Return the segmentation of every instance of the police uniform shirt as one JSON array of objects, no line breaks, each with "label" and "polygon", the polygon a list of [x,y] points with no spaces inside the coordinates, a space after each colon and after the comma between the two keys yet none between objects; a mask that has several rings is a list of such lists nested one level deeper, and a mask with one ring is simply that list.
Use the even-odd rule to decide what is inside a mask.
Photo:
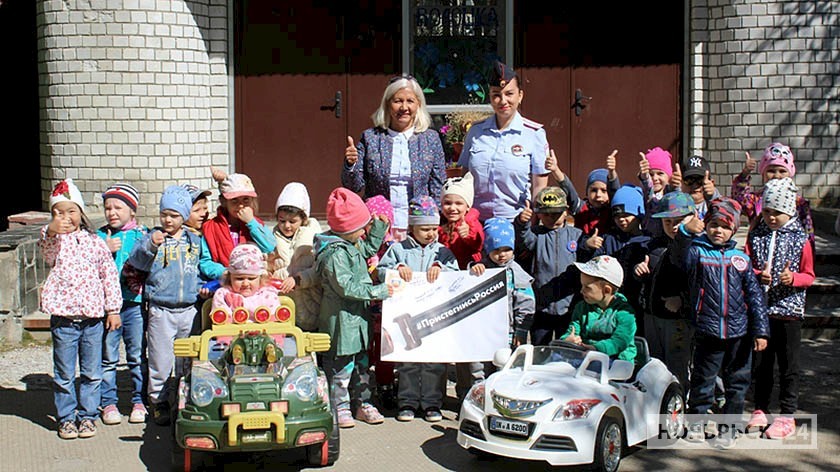
[{"label": "police uniform shirt", "polygon": [[494,115],[472,126],[465,141],[459,163],[470,171],[474,177],[475,199],[474,207],[478,209],[481,222],[495,216],[512,221],[524,208],[526,200],[531,198],[531,174],[542,175],[549,173],[544,166],[549,150],[545,132],[540,124],[524,118],[517,112],[509,126],[503,130],[496,129],[496,120]]}]

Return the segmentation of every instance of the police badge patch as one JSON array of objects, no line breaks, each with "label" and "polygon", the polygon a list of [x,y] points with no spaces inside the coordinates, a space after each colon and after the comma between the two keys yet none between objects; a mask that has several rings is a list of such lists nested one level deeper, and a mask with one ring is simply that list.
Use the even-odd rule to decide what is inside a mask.
[{"label": "police badge patch", "polygon": [[524,153],[523,146],[518,144],[515,144],[511,146],[511,153],[516,156],[522,156]]}]

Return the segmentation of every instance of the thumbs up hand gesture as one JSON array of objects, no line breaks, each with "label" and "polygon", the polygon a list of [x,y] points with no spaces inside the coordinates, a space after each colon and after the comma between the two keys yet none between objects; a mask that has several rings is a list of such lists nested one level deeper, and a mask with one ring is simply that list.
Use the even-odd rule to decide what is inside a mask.
[{"label": "thumbs up hand gesture", "polygon": [[533,216],[533,212],[530,207],[530,200],[525,200],[525,206],[524,210],[520,213],[519,218],[520,222],[527,223],[531,220]]},{"label": "thumbs up hand gesture", "polygon": [[787,286],[793,286],[793,273],[790,269],[790,262],[788,261],[785,266],[779,278],[780,283]]},{"label": "thumbs up hand gesture", "polygon": [[650,270],[649,266],[650,260],[649,255],[646,255],[644,261],[637,264],[634,268],[634,272],[636,276],[640,278],[646,275],[650,275]]},{"label": "thumbs up hand gesture", "polygon": [[349,166],[353,166],[358,160],[358,151],[351,136],[347,136],[347,143],[348,145],[345,150],[345,163]]},{"label": "thumbs up hand gesture", "polygon": [[581,344],[582,342],[581,338],[575,333],[575,327],[573,326],[572,325],[570,334],[565,338],[565,341],[576,344]]},{"label": "thumbs up hand gesture", "polygon": [[106,236],[105,241],[108,248],[111,253],[114,253],[120,250],[122,245],[122,240],[119,238],[112,238],[111,228],[106,229]]},{"label": "thumbs up hand gesture", "polygon": [[771,285],[772,279],[770,263],[769,262],[765,264],[764,270],[761,273],[759,279],[760,283],[764,285]]},{"label": "thumbs up hand gesture", "polygon": [[674,188],[678,190],[681,188],[682,180],[682,174],[681,169],[679,163],[675,163],[675,168],[672,174],[670,181],[670,185]]},{"label": "thumbs up hand gesture", "polygon": [[645,154],[640,151],[639,172],[639,176],[641,180],[647,179],[650,169],[650,165],[649,161],[645,158]]},{"label": "thumbs up hand gesture", "polygon": [[591,249],[596,250],[602,247],[603,243],[603,238],[599,236],[599,230],[596,228],[593,234],[586,240],[585,244]]},{"label": "thumbs up hand gesture", "polygon": [[703,185],[703,191],[704,195],[707,199],[711,198],[714,194],[715,189],[714,180],[710,178],[710,173],[706,170]]},{"label": "thumbs up hand gesture", "polygon": [[742,176],[749,176],[751,172],[755,171],[757,165],[757,161],[751,157],[750,152],[745,152],[746,158],[744,167],[742,171]]},{"label": "thumbs up hand gesture", "polygon": [[559,183],[565,181],[565,176],[557,163],[557,159],[555,153],[553,149],[551,149],[546,159],[545,166],[546,170],[550,171],[555,180]]},{"label": "thumbs up hand gesture", "polygon": [[608,179],[613,180],[617,177],[616,168],[616,156],[619,150],[614,149],[611,154],[607,156],[606,161],[606,168],[608,171]]},{"label": "thumbs up hand gesture", "polygon": [[469,235],[469,226],[466,221],[465,219],[462,219],[460,223],[456,228],[459,235],[461,239],[467,238]]}]

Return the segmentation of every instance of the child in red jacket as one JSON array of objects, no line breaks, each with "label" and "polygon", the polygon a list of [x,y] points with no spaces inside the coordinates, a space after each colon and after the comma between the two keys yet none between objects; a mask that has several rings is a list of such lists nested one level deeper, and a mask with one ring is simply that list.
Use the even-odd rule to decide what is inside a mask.
[{"label": "child in red jacket", "polygon": [[474,192],[472,173],[467,172],[463,177],[451,178],[445,182],[441,191],[441,208],[446,221],[438,230],[439,236],[439,242],[452,251],[456,258],[460,269],[464,271],[469,263],[479,262],[482,257],[481,252],[483,247],[484,237],[483,227],[478,218],[479,214],[477,209],[472,208]]}]

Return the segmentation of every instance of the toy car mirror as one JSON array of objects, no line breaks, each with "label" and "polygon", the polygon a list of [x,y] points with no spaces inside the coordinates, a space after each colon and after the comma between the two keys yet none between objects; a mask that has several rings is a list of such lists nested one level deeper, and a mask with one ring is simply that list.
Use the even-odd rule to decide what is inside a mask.
[{"label": "toy car mirror", "polygon": [[493,365],[498,368],[502,368],[506,364],[510,357],[512,353],[511,348],[501,348],[495,352],[493,359]]},{"label": "toy car mirror", "polygon": [[631,362],[623,360],[615,360],[612,364],[609,369],[608,376],[609,380],[623,381],[628,379],[632,376],[634,368],[634,364]]}]

